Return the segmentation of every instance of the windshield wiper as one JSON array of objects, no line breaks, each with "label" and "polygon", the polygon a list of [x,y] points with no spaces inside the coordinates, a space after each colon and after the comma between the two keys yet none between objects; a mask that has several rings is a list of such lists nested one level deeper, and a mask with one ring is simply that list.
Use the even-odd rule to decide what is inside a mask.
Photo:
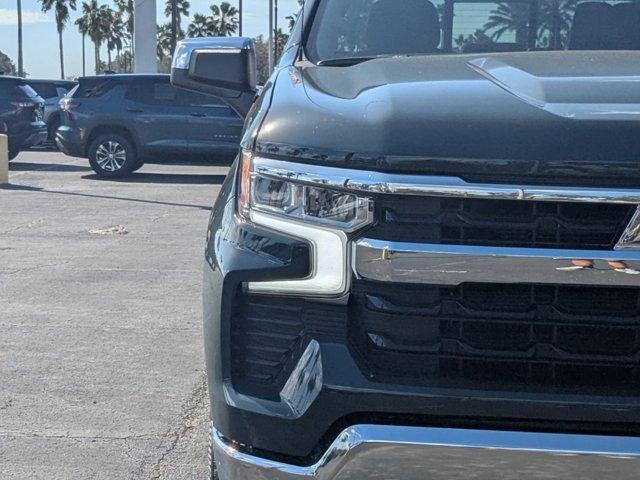
[{"label": "windshield wiper", "polygon": [[373,59],[380,58],[375,56],[363,56],[361,57],[352,57],[333,59],[322,60],[317,63],[318,66],[351,66],[359,64]]}]

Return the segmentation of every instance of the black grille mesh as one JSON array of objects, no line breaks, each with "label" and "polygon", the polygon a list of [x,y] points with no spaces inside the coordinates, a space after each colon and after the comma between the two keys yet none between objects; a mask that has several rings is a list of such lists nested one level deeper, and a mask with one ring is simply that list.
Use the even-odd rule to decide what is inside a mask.
[{"label": "black grille mesh", "polygon": [[351,340],[365,366],[378,380],[413,384],[449,382],[454,386],[516,390],[533,388],[551,393],[562,391],[583,392],[591,394],[625,392],[636,395],[640,382],[640,288],[573,287],[540,285],[469,284],[456,287],[382,284],[358,281],[354,293]]},{"label": "black grille mesh", "polygon": [[376,200],[378,223],[366,236],[392,241],[418,242],[441,244],[512,247],[581,249],[607,250],[613,248],[625,229],[635,210],[635,205],[522,201],[507,200],[419,197],[381,195]]},{"label": "black grille mesh", "polygon": [[267,398],[277,399],[280,391],[300,355],[306,346],[309,338],[328,341],[346,341],[346,307],[317,302],[311,302],[296,298],[282,298],[267,296],[237,294],[231,324],[231,353],[232,375],[235,388],[240,392]]}]

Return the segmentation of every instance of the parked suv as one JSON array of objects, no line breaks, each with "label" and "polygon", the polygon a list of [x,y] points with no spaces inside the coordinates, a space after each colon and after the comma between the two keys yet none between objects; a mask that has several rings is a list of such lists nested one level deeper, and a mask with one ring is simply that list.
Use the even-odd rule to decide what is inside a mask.
[{"label": "parked suv", "polygon": [[172,72],[174,85],[219,94],[247,117],[241,149],[210,216],[204,267],[204,335],[211,406],[213,455],[220,480],[352,480],[637,479],[640,471],[640,9],[637,3],[445,0],[307,0],[278,65],[257,101],[251,103],[255,80],[253,44],[247,39],[185,41],[176,51]]},{"label": "parked suv", "polygon": [[237,151],[243,121],[231,108],[216,97],[177,89],[171,85],[169,75],[105,75],[79,78],[79,85],[60,102],[62,124],[57,131],[56,141],[60,149],[68,155],[88,158],[91,166],[98,175],[105,177],[121,177],[129,174],[142,166],[146,159],[182,158],[186,156],[200,154],[224,156]]},{"label": "parked suv", "polygon": [[47,134],[46,126],[43,120],[44,102],[23,78],[0,76],[0,133],[7,133],[9,142],[9,158],[13,159],[18,155],[19,151],[44,142]]},{"label": "parked suv", "polygon": [[60,120],[59,101],[71,90],[78,84],[75,81],[34,79],[29,79],[29,85],[45,100],[43,121],[44,120],[47,126],[48,138],[49,141],[54,141],[57,129],[60,125]]}]

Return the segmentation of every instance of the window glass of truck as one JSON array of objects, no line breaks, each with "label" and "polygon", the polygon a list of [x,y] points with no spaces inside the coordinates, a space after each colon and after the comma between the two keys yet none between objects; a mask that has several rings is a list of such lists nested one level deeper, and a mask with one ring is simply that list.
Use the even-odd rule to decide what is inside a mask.
[{"label": "window glass of truck", "polygon": [[487,2],[470,0],[321,0],[315,15],[306,46],[306,53],[313,62],[326,64],[359,61],[374,57],[396,55],[439,55],[446,54],[565,50],[640,50],[640,2],[551,0],[519,0],[499,2]]}]

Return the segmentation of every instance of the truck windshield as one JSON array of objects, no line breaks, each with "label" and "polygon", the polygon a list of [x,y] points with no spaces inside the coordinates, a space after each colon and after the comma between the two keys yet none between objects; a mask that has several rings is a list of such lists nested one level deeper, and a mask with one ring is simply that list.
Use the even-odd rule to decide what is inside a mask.
[{"label": "truck windshield", "polygon": [[623,1],[525,0],[498,2],[475,0],[320,0],[306,45],[307,56],[314,62],[335,65],[355,63],[380,56],[399,55],[416,55],[566,50],[640,50],[640,1]]}]

